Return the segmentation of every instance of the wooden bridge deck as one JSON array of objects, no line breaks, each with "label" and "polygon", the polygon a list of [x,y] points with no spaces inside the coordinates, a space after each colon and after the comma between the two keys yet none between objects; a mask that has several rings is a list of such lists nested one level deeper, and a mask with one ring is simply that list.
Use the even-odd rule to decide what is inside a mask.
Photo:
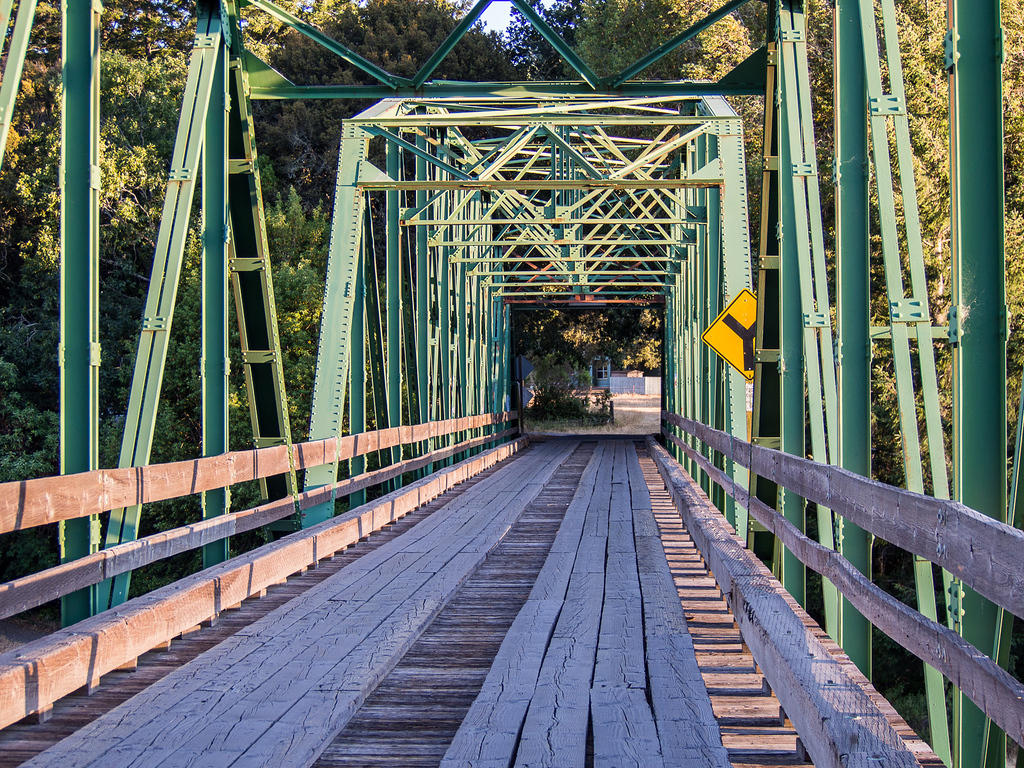
[{"label": "wooden bridge deck", "polygon": [[[25,721],[0,732],[0,765],[114,768],[121,766],[466,766],[744,766],[808,764],[796,732],[760,673],[643,444],[627,440],[555,440],[538,444],[469,481],[316,569],[300,575],[166,649],[142,656],[138,671],[109,674],[91,697],[82,692],[57,703],[51,720],[37,725]],[[914,737],[889,707],[884,716],[906,737]],[[885,703],[862,681],[882,709]]]}]

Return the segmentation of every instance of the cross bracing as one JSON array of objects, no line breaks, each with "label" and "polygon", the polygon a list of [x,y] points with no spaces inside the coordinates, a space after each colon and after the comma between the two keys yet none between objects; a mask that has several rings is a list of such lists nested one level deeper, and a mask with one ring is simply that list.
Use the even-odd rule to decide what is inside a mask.
[{"label": "cross bracing", "polygon": [[[695,436],[693,423],[752,445],[871,475],[871,355],[881,344],[891,354],[898,413],[886,428],[899,437],[909,491],[958,500],[992,518],[1014,524],[1021,477],[1019,433],[1009,505],[1005,480],[1006,310],[1003,285],[1002,188],[998,2],[980,9],[965,0],[950,0],[946,67],[950,79],[953,303],[942,323],[929,302],[894,1],[837,0],[834,7],[835,151],[832,180],[822,180],[813,122],[804,3],[769,0],[764,45],[717,82],[642,79],[645,70],[748,1],[728,1],[617,73],[598,74],[526,0],[512,2],[577,77],[547,82],[454,82],[433,77],[492,0],[477,0],[411,78],[389,72],[270,0],[199,2],[195,37],[137,354],[120,460],[124,468],[149,465],[185,244],[196,194],[201,193],[203,260],[203,457],[214,458],[227,451],[227,313],[233,297],[255,449],[286,452],[273,474],[258,474],[265,499],[284,509],[270,524],[279,533],[328,520],[342,498],[359,505],[368,486],[343,485],[364,476],[370,450],[306,465],[292,440],[259,173],[254,99],[355,99],[380,101],[343,124],[309,435],[327,442],[399,427],[504,414],[516,405],[511,373],[513,307],[639,303],[661,307],[665,318],[663,386],[668,446],[750,547],[766,539],[741,499],[747,491],[802,531],[813,509],[818,544],[870,576],[871,534],[821,497],[749,470],[755,463]],[[96,471],[98,422],[98,116],[99,62],[98,5],[84,0],[64,1],[61,471]],[[1005,665],[1013,617],[970,585],[940,542],[937,560],[915,551],[916,609]],[[948,673],[931,664],[925,674],[931,745],[945,762],[965,766],[995,765],[1003,738],[974,699],[955,689],[947,712]],[[242,13],[267,13],[363,74],[363,84],[305,85],[291,81],[247,49]],[[509,437],[495,421],[445,432],[425,430],[413,441],[378,440],[369,463],[431,471],[457,455]],[[759,296],[753,390],[702,343],[701,334],[729,300],[746,288]],[[62,556],[70,562],[134,542],[144,513],[142,492],[101,522],[97,513],[61,519]],[[765,120],[757,253],[750,241],[744,127],[725,97],[763,96]],[[871,671],[871,624],[827,577],[820,588],[825,627],[862,669]],[[37,4],[21,0],[12,26],[0,96],[0,162]],[[126,600],[130,567],[63,596],[68,623]],[[807,603],[806,563],[778,538],[769,537],[772,569],[794,599]],[[203,490],[203,516],[211,521],[230,512],[230,484]],[[823,184],[836,189],[835,242],[828,239],[820,207]],[[883,274],[885,316],[871,316],[871,267]],[[207,565],[228,557],[227,538],[203,544]],[[941,386],[949,372],[952,406],[944,413]],[[12,2],[0,2],[3,19],[11,20]]]}]

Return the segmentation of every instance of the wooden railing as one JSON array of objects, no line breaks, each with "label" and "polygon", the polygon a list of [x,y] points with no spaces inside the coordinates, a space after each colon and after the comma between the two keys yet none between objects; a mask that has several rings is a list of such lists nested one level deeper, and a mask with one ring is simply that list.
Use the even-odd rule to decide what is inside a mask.
[{"label": "wooden railing", "polygon": [[[933,498],[890,486],[845,470],[756,445],[676,414],[662,412],[662,419],[753,473],[831,510],[873,534],[945,568],[997,604],[1019,616],[1024,616],[1024,563],[1024,533],[954,501]],[[929,619],[876,586],[839,553],[811,539],[778,512],[755,497],[691,445],[663,427],[665,439],[677,446],[732,498],[743,507],[805,565],[829,580],[874,626],[948,678],[1018,744],[1024,739],[1024,686],[982,652],[947,627]]]},{"label": "wooden railing", "polygon": [[[82,687],[94,688],[104,674],[132,663],[141,654],[160,645],[252,597],[331,556],[518,451],[527,443],[523,437],[479,454],[333,518],[206,569],[0,656],[0,729],[28,715],[47,713],[53,702]],[[487,435],[486,440],[499,439],[499,435]]]},{"label": "wooden railing", "polygon": [[[502,441],[515,435],[515,428],[474,438],[399,463],[241,511],[222,515],[127,542],[0,585],[0,618],[11,616],[109,578],[248,530],[253,530],[323,502],[379,484],[413,470],[494,441]],[[128,469],[104,470],[0,484],[0,533],[103,512],[130,504],[167,500],[289,471],[288,446],[231,452],[220,456]],[[348,459],[395,446],[513,421],[517,414],[510,412],[433,422],[293,445],[294,468],[304,469]]]}]

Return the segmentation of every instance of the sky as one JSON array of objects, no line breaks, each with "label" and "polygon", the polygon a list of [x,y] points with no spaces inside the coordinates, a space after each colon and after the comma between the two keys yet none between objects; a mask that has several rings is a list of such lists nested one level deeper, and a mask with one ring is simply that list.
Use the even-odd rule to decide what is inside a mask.
[{"label": "sky", "polygon": [[508,0],[495,0],[487,9],[481,18],[488,30],[503,32],[510,22],[511,4]]}]

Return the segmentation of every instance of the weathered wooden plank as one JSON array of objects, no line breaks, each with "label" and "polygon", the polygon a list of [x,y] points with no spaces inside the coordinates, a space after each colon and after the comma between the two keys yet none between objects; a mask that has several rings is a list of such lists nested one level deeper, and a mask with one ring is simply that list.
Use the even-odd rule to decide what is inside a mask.
[{"label": "weathered wooden plank", "polygon": [[812,759],[819,768],[878,763],[893,766],[915,766],[917,761],[878,708],[813,634],[809,632],[785,598],[783,589],[759,560],[742,545],[707,498],[661,446],[649,439],[648,446],[692,537],[719,583],[751,652],[796,727]]},{"label": "weathered wooden plank", "polygon": [[[4,483],[0,484],[0,533],[83,517],[122,507],[175,498],[287,472],[290,466],[288,445],[231,452],[217,456],[142,467],[99,470],[68,475]],[[367,454],[372,451],[414,441],[412,427],[314,441],[292,446],[294,464],[297,469],[304,469]],[[516,417],[515,411],[445,420],[436,424],[445,434],[513,421]]]},{"label": "weathered wooden plank", "polygon": [[588,511],[562,608],[544,656],[536,686],[526,714],[516,755],[515,766],[571,768],[582,767],[586,758],[590,701],[589,693],[595,667],[604,588],[606,547],[612,498],[611,454],[606,449]]},{"label": "weathered wooden plank", "polygon": [[[469,574],[497,542],[539,490],[533,479],[545,480],[571,452],[572,447],[555,446],[539,448],[480,483],[434,515],[271,614],[41,755],[39,766],[58,760],[68,766],[149,766],[198,765],[212,759],[236,765],[306,766],[313,760]],[[112,729],[119,738],[95,751],[91,744]],[[149,751],[152,743],[176,745],[172,756]],[[409,551],[408,539],[419,543]]]},{"label": "weathered wooden plank", "polygon": [[507,768],[514,756],[520,730],[537,683],[543,658],[561,609],[598,476],[603,467],[605,447],[599,443],[586,467],[547,557],[525,604],[515,619],[499,649],[479,693],[453,739],[441,764],[445,768],[472,766],[476,768]]},{"label": "weathered wooden plank", "polygon": [[524,444],[521,440],[488,451],[334,519],[295,534],[187,578],[11,652],[0,656],[0,727],[16,722],[176,635],[312,563],[352,543],[371,530],[378,528],[454,485],[516,452]]},{"label": "weathered wooden plank", "polygon": [[606,552],[604,601],[601,612],[599,640],[592,687],[618,687],[646,689],[647,673],[644,657],[643,613],[635,547],[626,450],[624,442],[619,441],[614,445],[613,454],[609,533]]},{"label": "weathered wooden plank", "polygon": [[1020,552],[1024,550],[1024,532],[980,513],[956,501],[935,498],[885,484],[832,465],[825,465],[797,456],[751,444],[675,414],[663,412],[665,420],[697,437],[750,471],[795,492],[808,500],[828,507],[850,521],[879,537],[939,565],[1000,606],[1024,619],[1024,570],[1019,567]]},{"label": "weathered wooden plank", "polygon": [[876,586],[838,553],[808,538],[786,519],[738,486],[688,445],[685,450],[719,483],[802,562],[834,583],[844,597],[874,625],[902,646],[935,668],[952,681],[1014,740],[1024,738],[1024,686],[993,660],[947,627],[929,619]]},{"label": "weathered wooden plank", "polygon": [[665,765],[658,736],[644,690],[619,686],[594,687],[590,692],[594,750],[594,768],[658,768]]},{"label": "weathered wooden plank", "polygon": [[682,765],[696,761],[710,768],[724,768],[730,764],[696,656],[684,613],[651,508],[650,495],[634,450],[630,448],[630,480],[634,519],[639,581],[641,585],[649,692],[661,748],[667,765]]}]

